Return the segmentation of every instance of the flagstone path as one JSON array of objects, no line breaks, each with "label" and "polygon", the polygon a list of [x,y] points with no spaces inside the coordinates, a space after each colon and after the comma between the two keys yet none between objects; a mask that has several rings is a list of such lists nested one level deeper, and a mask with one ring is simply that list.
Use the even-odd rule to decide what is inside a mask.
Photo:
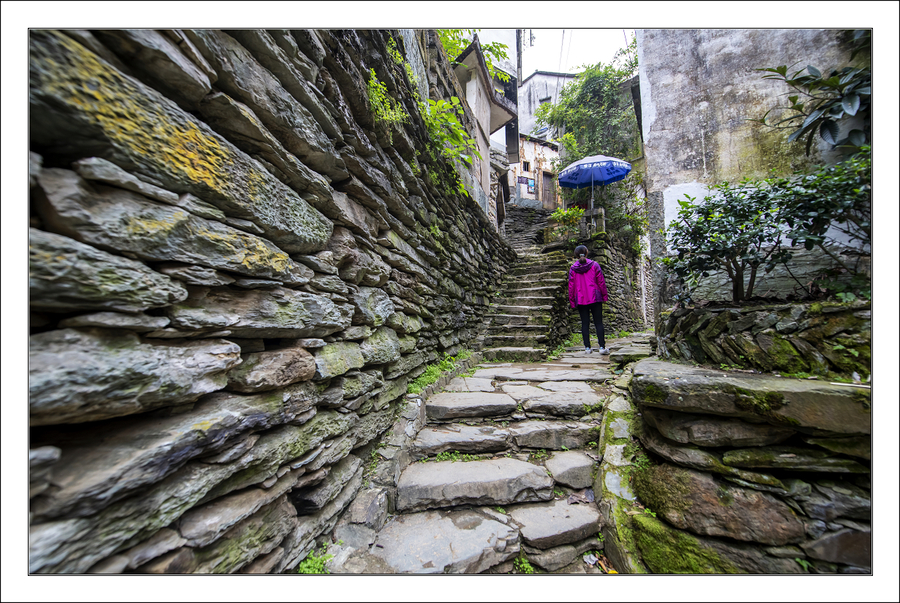
[{"label": "flagstone path", "polygon": [[[472,376],[454,378],[442,391],[425,400],[427,423],[418,433],[410,448],[410,464],[398,475],[394,515],[353,531],[347,521],[334,533],[355,541],[328,549],[337,553],[328,566],[333,573],[522,573],[525,560],[536,572],[601,574],[612,568],[599,537],[602,521],[592,489],[601,459],[597,447],[603,416],[616,375],[607,357],[572,348],[556,360],[539,363],[481,363]],[[635,337],[619,345],[634,345]],[[360,527],[368,520],[358,517]]]}]

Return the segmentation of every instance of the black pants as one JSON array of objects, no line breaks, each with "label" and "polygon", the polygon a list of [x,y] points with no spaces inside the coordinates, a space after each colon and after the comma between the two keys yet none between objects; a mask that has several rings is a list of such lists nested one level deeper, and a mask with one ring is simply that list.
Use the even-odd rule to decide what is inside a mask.
[{"label": "black pants", "polygon": [[590,320],[592,315],[596,330],[598,342],[600,348],[605,348],[605,334],[602,319],[602,302],[598,302],[593,304],[576,306],[580,314],[581,322],[582,335],[585,348],[590,348]]}]

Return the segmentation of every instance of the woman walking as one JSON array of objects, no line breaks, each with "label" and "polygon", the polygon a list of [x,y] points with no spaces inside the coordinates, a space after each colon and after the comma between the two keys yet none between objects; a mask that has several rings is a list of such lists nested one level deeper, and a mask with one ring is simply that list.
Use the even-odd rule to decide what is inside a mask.
[{"label": "woman walking", "polygon": [[599,353],[608,355],[609,351],[605,347],[605,336],[602,318],[602,304],[608,300],[608,295],[604,277],[600,266],[594,261],[587,258],[587,248],[580,244],[575,250],[574,254],[577,261],[571,266],[568,277],[569,297],[570,307],[578,309],[581,321],[582,335],[586,353],[591,353],[590,336],[590,322],[592,317],[598,337]]}]

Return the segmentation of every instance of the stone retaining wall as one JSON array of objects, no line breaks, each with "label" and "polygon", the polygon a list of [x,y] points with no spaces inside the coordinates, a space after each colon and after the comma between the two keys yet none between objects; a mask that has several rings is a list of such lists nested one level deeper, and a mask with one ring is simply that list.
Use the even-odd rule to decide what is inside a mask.
[{"label": "stone retaining wall", "polygon": [[639,502],[650,511],[618,518],[628,524],[630,541],[624,550],[639,550],[642,561],[653,573],[871,573],[871,391],[864,387],[710,370],[645,359],[635,365],[629,390],[638,411],[636,431],[641,446],[630,445],[631,484]]},{"label": "stone retaining wall", "polygon": [[765,305],[741,308],[685,308],[661,313],[656,332],[659,355],[715,365],[726,365],[792,374],[800,373],[850,377],[854,371],[864,380],[871,374],[871,306],[867,301],[847,304],[825,303],[808,303]]},{"label": "stone retaining wall", "polygon": [[[362,460],[386,430],[403,417],[407,383],[439,357],[473,343],[492,294],[516,255],[473,200],[448,191],[426,151],[427,134],[402,69],[385,53],[390,35],[404,55],[425,63],[431,97],[461,96],[447,60],[425,32],[403,37],[397,31],[221,30],[34,31],[30,35],[31,228],[30,235],[30,571],[36,573],[133,572],[214,573],[291,571],[309,552],[317,536],[332,529],[368,477]],[[411,116],[408,123],[390,129],[373,118],[366,89],[370,67]]]}]

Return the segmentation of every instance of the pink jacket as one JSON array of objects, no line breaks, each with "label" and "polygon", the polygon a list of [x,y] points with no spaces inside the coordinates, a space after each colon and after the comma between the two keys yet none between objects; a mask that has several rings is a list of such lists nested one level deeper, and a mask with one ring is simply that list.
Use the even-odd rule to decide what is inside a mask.
[{"label": "pink jacket", "polygon": [[577,261],[570,267],[568,280],[570,305],[573,309],[578,305],[587,305],[608,300],[608,294],[603,274],[599,264],[592,260],[586,258],[583,263]]}]

